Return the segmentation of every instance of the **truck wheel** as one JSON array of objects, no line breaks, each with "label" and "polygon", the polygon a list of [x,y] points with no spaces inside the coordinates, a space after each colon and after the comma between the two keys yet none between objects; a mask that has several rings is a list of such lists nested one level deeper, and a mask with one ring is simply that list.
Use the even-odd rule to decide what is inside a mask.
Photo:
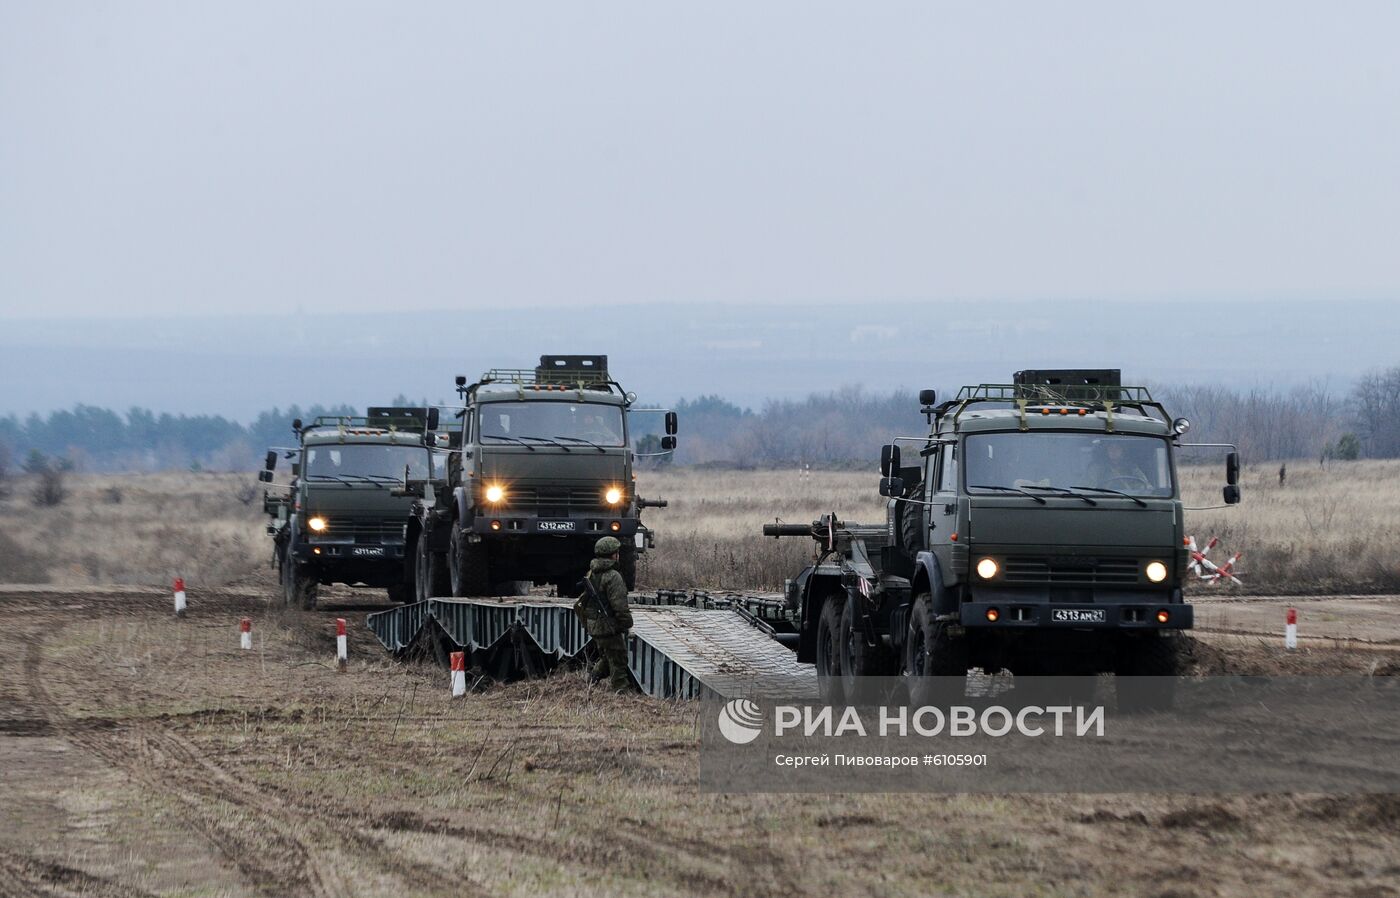
[{"label": "truck wheel", "polygon": [[856,616],[858,611],[855,598],[847,598],[839,625],[840,665],[842,687],[847,700],[854,704],[878,703],[883,697],[871,682],[872,678],[892,676],[894,672],[893,656],[882,643],[873,646],[869,645],[864,635],[856,629]]},{"label": "truck wheel", "polygon": [[969,667],[967,647],[964,639],[952,636],[948,622],[937,620],[933,610],[933,601],[930,593],[924,592],[915,598],[910,614],[904,663],[904,669],[908,677],[910,703],[918,705],[935,704],[964,695],[966,673]]},{"label": "truck wheel", "polygon": [[843,605],[838,596],[828,596],[823,603],[817,626],[816,653],[815,663],[820,693],[824,701],[833,704],[840,704],[844,699],[840,660],[841,650],[841,620]]},{"label": "truck wheel", "polygon": [[448,575],[446,558],[440,553],[431,552],[426,534],[420,534],[415,546],[415,569],[414,592],[418,601],[425,601],[431,598],[450,595],[450,584]]},{"label": "truck wheel", "polygon": [[467,541],[459,522],[453,522],[448,556],[451,594],[455,597],[490,595],[492,586],[489,574],[486,546],[481,543],[471,543]]},{"label": "truck wheel", "polygon": [[294,559],[289,557],[284,562],[282,568],[282,576],[285,604],[289,607],[300,607],[310,611],[316,607],[319,584],[314,577],[308,576],[303,566],[298,564]]},{"label": "truck wheel", "polygon": [[635,546],[625,543],[621,548],[618,569],[623,577],[628,592],[635,590],[636,586],[637,556]]},{"label": "truck wheel", "polygon": [[1119,709],[1123,711],[1152,711],[1169,710],[1174,706],[1177,678],[1182,668],[1183,640],[1174,633],[1156,633],[1134,638],[1120,638],[1115,665],[1115,684]]},{"label": "truck wheel", "polygon": [[909,493],[907,498],[914,501],[900,503],[899,530],[900,544],[910,559],[914,559],[923,547],[924,540],[921,531],[924,514],[924,506],[913,503],[922,501],[924,497],[924,486],[921,481]]}]

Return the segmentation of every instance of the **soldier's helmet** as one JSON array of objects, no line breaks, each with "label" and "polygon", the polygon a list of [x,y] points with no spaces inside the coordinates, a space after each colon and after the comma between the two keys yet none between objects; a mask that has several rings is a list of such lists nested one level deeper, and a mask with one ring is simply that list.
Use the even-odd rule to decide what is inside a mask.
[{"label": "soldier's helmet", "polygon": [[607,557],[619,552],[621,547],[619,540],[610,536],[605,536],[598,540],[595,546],[595,555],[599,557]]}]

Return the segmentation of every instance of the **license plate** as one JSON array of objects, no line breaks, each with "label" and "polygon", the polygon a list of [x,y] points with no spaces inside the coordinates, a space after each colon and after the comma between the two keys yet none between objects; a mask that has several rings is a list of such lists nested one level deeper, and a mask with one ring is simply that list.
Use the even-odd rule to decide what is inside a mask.
[{"label": "license plate", "polygon": [[353,557],[384,557],[384,547],[355,547],[352,551]]},{"label": "license plate", "polygon": [[1057,623],[1106,623],[1106,609],[1075,609],[1057,608],[1051,610],[1051,621]]},{"label": "license plate", "polygon": [[538,523],[538,529],[542,532],[573,532],[575,529],[575,521],[542,521]]}]

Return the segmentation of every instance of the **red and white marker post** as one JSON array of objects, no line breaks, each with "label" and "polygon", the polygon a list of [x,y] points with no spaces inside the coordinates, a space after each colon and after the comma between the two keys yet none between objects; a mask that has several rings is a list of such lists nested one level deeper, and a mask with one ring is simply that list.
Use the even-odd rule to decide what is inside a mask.
[{"label": "red and white marker post", "polygon": [[1297,647],[1297,613],[1296,608],[1288,608],[1286,616],[1285,639],[1285,650],[1295,650]]},{"label": "red and white marker post", "polygon": [[465,652],[453,652],[450,656],[451,680],[451,694],[453,698],[461,697],[466,694]]},{"label": "red and white marker post", "polygon": [[348,661],[347,640],[346,620],[342,618],[336,618],[336,630],[337,660],[338,670],[343,673],[346,670]]},{"label": "red and white marker post", "polygon": [[252,643],[252,623],[251,618],[246,617],[241,619],[240,624],[240,647],[244,650],[251,650],[253,646]]},{"label": "red and white marker post", "polygon": [[186,598],[185,585],[182,578],[176,577],[173,583],[174,606],[175,614],[180,617],[183,617],[186,611]]}]

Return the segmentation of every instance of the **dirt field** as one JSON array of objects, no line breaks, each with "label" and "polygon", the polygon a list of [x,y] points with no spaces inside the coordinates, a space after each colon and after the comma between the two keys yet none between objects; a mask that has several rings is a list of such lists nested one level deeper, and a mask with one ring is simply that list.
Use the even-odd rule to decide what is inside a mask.
[{"label": "dirt field", "polygon": [[[272,590],[253,587],[192,591],[189,617],[174,619],[165,592],[138,588],[0,587],[0,896],[557,894],[606,895],[1324,895],[1400,895],[1400,802],[1393,797],[989,796],[722,796],[697,791],[696,706],[601,694],[576,673],[495,688],[451,702],[444,674],[435,667],[391,662],[362,626],[365,594],[339,591],[337,610],[288,612],[267,603]],[[1300,673],[1393,672],[1400,645],[1400,598],[1371,598],[1354,606],[1341,599],[1301,604],[1304,636],[1369,634],[1366,646],[1308,639],[1292,656],[1277,651],[1284,602],[1213,603],[1200,609],[1203,622],[1232,632],[1207,634],[1196,655],[1197,670]],[[351,620],[351,664],[345,675],[333,668],[333,618]],[[254,617],[255,651],[237,648],[237,619]]]}]

